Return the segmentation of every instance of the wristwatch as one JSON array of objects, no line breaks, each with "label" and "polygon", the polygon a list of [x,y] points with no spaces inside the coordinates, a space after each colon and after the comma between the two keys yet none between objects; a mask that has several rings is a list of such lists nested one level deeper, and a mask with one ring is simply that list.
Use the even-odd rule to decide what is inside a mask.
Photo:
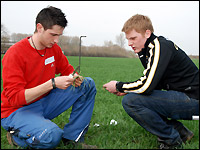
[{"label": "wristwatch", "polygon": [[117,81],[116,86],[116,90],[119,91],[117,88],[117,87],[119,83],[119,81]]},{"label": "wristwatch", "polygon": [[52,79],[52,83],[53,89],[56,89],[55,81],[53,77]]}]

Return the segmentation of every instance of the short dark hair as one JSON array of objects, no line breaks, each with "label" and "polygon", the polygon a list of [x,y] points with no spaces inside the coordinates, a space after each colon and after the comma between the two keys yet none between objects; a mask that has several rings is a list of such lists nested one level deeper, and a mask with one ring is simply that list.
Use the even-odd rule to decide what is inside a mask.
[{"label": "short dark hair", "polygon": [[[65,17],[65,15],[61,10],[57,8],[52,6],[48,6],[48,7],[41,10],[38,14],[36,18],[36,27],[38,23],[41,23],[44,28],[44,30],[51,29],[53,25],[58,25],[65,28],[66,27],[68,22]],[[37,28],[35,30],[35,32],[37,32]]]}]

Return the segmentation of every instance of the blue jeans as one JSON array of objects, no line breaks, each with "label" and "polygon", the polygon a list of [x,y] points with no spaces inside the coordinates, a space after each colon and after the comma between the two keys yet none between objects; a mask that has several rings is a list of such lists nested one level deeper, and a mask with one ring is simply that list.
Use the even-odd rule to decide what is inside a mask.
[{"label": "blue jeans", "polygon": [[[89,126],[92,115],[95,100],[96,90],[94,81],[90,78],[86,77],[80,87],[73,88],[72,85],[65,90],[59,89],[58,88],[51,91],[48,95],[36,102],[18,109],[18,110],[14,112],[8,117],[1,120],[2,127],[8,131],[13,130],[17,131],[13,137],[15,141],[19,146],[23,147],[27,147],[47,149],[53,148],[57,146],[62,138],[62,137],[71,140],[78,141],[83,140],[85,134]],[[69,121],[67,124],[67,117],[63,116],[61,122],[66,122],[63,130],[57,126],[54,122],[50,121],[71,107],[72,105],[72,111],[70,115]]]},{"label": "blue jeans", "polygon": [[[144,95],[132,93],[125,95],[122,102],[123,107],[130,117],[134,119],[138,124],[151,133],[157,136],[161,139],[163,139],[163,142],[170,145],[174,144],[178,141],[180,141],[180,136],[177,130],[175,130],[174,126],[175,126],[182,123],[173,120],[191,120],[193,115],[199,115],[199,100],[192,99],[190,98],[185,94],[181,92],[173,91],[166,91],[154,90],[152,94],[150,95]],[[170,124],[170,120],[166,121],[166,118],[171,118],[172,120]]]}]

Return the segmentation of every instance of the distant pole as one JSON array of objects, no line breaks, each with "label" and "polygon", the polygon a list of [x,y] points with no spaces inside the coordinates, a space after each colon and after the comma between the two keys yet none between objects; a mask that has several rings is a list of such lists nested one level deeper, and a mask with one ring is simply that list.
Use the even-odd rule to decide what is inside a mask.
[{"label": "distant pole", "polygon": [[81,58],[81,38],[83,37],[87,37],[85,36],[80,36],[80,40],[79,53],[79,72],[80,74],[80,70]]}]

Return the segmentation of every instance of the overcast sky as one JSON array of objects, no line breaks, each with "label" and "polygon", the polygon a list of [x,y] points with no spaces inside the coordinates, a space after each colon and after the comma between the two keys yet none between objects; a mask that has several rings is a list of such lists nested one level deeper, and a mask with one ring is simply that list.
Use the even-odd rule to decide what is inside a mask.
[{"label": "overcast sky", "polygon": [[[119,35],[124,24],[130,17],[136,14],[141,14],[149,16],[154,26],[154,34],[158,36],[161,35],[173,41],[189,55],[199,55],[199,1],[1,1],[1,22],[7,29],[10,35],[13,33],[21,33],[32,34],[35,29],[35,19],[40,10],[48,6],[49,5],[60,8],[65,14],[68,21],[68,25],[64,31],[64,35],[73,36],[79,36],[84,35],[88,37],[82,38],[82,44],[87,46],[94,45],[100,46],[104,45],[104,41],[112,41],[115,45],[116,41],[116,36]],[[127,49],[132,50],[127,45]]]}]

